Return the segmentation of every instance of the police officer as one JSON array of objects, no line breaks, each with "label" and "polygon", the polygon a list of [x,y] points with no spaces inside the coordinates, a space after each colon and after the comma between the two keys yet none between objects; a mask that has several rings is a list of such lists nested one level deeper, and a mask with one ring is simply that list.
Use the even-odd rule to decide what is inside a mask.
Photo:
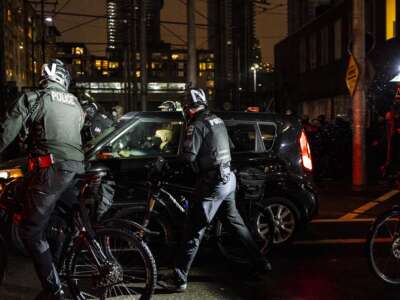
[{"label": "police officer", "polygon": [[262,271],[270,270],[270,264],[261,254],[259,249],[237,210],[235,202],[236,178],[230,167],[231,158],[229,138],[223,120],[210,112],[207,108],[207,101],[203,89],[190,89],[185,101],[183,109],[188,121],[183,149],[183,158],[186,162],[190,163],[199,176],[194,195],[194,203],[189,212],[183,235],[183,243],[178,253],[175,268],[172,274],[168,275],[160,284],[170,291],[184,291],[187,286],[187,279],[189,271],[207,227],[213,219],[217,212],[224,222],[230,225],[245,246],[254,264]]},{"label": "police officer", "polygon": [[104,114],[100,112],[97,104],[93,102],[87,102],[82,104],[82,107],[85,113],[85,122],[84,126],[82,130],[82,139],[84,145],[91,140],[96,137],[103,133],[108,128],[112,127],[114,122]]},{"label": "police officer", "polygon": [[62,61],[55,59],[43,65],[41,73],[40,90],[23,94],[7,113],[5,122],[0,125],[0,153],[17,135],[23,127],[28,133],[27,141],[29,157],[25,196],[24,216],[21,226],[21,235],[25,245],[33,259],[35,268],[44,290],[35,299],[64,299],[64,295],[58,275],[52,260],[48,242],[44,239],[44,232],[46,228],[51,214],[60,196],[72,184],[75,173],[82,173],[84,169],[83,163],[84,155],[81,149],[81,137],[80,132],[84,122],[84,114],[79,102],[76,97],[68,92],[70,81],[70,75]]}]

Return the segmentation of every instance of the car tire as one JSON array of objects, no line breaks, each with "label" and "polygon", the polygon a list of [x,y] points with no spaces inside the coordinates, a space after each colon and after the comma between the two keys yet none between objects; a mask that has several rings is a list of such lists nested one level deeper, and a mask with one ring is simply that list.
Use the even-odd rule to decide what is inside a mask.
[{"label": "car tire", "polygon": [[272,221],[274,225],[274,247],[278,246],[283,246],[289,244],[294,238],[299,229],[300,221],[300,213],[297,207],[291,201],[286,198],[282,197],[272,197],[264,199],[261,205],[264,209],[259,210],[257,215],[255,217],[255,226],[257,234],[262,235],[262,221],[265,216],[265,212],[268,211],[270,215],[269,218],[272,217]]}]

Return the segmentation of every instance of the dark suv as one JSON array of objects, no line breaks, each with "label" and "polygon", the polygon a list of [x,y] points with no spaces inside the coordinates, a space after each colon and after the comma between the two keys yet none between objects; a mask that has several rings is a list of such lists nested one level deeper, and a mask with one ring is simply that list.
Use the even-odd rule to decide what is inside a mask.
[{"label": "dark suv", "polygon": [[[308,222],[318,209],[318,200],[311,181],[312,164],[308,144],[299,121],[295,118],[263,113],[222,112],[217,114],[225,121],[233,146],[232,153],[232,166],[238,179],[237,206],[252,201],[261,205],[271,213],[277,230],[274,237],[275,243],[283,243],[292,239],[297,230]],[[158,156],[162,156],[167,160],[173,171],[168,179],[171,190],[189,197],[195,184],[195,174],[179,160],[182,144],[185,122],[182,114],[177,112],[133,112],[124,116],[119,125],[93,141],[86,149],[86,156],[89,161],[104,163],[110,168],[117,184],[114,208],[123,209],[146,199],[146,192],[142,185],[146,179],[146,166]],[[262,236],[263,224],[263,209],[252,218],[257,230]]]}]

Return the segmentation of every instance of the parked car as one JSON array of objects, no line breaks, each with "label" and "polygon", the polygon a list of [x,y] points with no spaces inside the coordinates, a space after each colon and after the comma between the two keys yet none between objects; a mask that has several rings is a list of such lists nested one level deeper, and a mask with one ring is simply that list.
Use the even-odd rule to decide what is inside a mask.
[{"label": "parked car", "polygon": [[[225,122],[233,145],[232,154],[232,167],[238,178],[238,207],[253,199],[257,199],[272,214],[276,228],[274,240],[278,245],[292,239],[299,228],[308,223],[318,208],[318,199],[313,187],[311,178],[312,162],[306,137],[301,128],[301,124],[296,118],[264,113],[223,112],[218,114]],[[110,134],[104,136],[86,150],[87,158],[92,161],[102,161],[112,170],[117,186],[115,206],[128,207],[139,200],[144,200],[147,192],[143,187],[146,176],[146,165],[160,155],[166,158],[174,171],[169,180],[169,189],[189,198],[195,184],[195,176],[190,168],[184,166],[179,157],[182,147],[184,128],[184,119],[182,113],[166,112],[133,112],[125,116],[122,125]],[[261,236],[264,224],[262,209],[258,215],[253,217],[257,231]]]},{"label": "parked car", "polygon": [[[256,232],[262,236],[265,224],[264,220],[266,209],[272,214],[275,227],[274,243],[281,244],[291,241],[301,227],[307,224],[318,209],[318,198],[314,190],[311,177],[312,164],[307,140],[300,123],[296,118],[266,113],[222,112],[217,114],[225,121],[232,144],[232,167],[238,178],[237,206],[246,205],[250,200],[262,207],[257,215],[252,216]],[[132,112],[125,115],[117,126],[108,130],[87,145],[85,151],[87,160],[92,163],[106,164],[110,169],[116,183],[116,187],[113,211],[123,210],[146,199],[146,166],[159,156],[163,156],[171,167],[172,171],[168,181],[170,190],[190,200],[195,184],[195,174],[179,158],[182,148],[184,129],[184,118],[181,112]],[[15,169],[17,161],[0,164],[0,172],[5,169]]]}]

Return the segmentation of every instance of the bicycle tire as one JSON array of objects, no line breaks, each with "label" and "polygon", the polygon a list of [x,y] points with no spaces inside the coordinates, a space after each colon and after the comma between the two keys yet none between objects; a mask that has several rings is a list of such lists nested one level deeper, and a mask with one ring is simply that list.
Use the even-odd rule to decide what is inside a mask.
[{"label": "bicycle tire", "polygon": [[[66,275],[69,288],[72,297],[77,300],[96,299],[108,299],[109,296],[114,297],[124,296],[124,299],[147,300],[151,299],[154,292],[156,281],[156,268],[154,259],[150,251],[144,242],[136,238],[133,232],[114,228],[104,228],[96,231],[96,236],[101,245],[105,255],[112,261],[117,261],[122,268],[123,272],[123,282],[117,285],[111,285],[106,288],[100,289],[96,287],[93,289],[94,280],[93,279],[97,270],[96,266],[89,266],[88,271],[81,271],[83,275],[78,274],[81,267],[80,262],[88,262],[87,254],[84,249],[75,246],[67,261],[68,265]],[[112,247],[116,241],[122,242],[125,247],[117,249]],[[136,263],[140,259],[143,265],[135,269],[129,263]],[[119,251],[129,258],[123,260],[117,255]],[[143,278],[136,276],[134,272],[140,272]],[[93,274],[89,274],[90,270],[94,270]],[[87,282],[82,280],[87,278]],[[139,254],[134,257],[133,254]],[[82,279],[79,283],[80,278]]]},{"label": "bicycle tire", "polygon": [[[159,234],[154,236],[150,235],[146,235],[144,239],[156,260],[158,266],[169,266],[174,259],[175,249],[177,242],[172,225],[168,217],[154,210],[152,214],[147,228],[154,232],[158,232]],[[137,223],[141,224],[146,213],[146,206],[141,204],[137,204],[127,209],[123,209],[117,212],[113,217],[137,222]]]},{"label": "bicycle tire", "polygon": [[[396,209],[391,209],[376,218],[370,229],[367,239],[367,255],[370,268],[375,275],[386,283],[392,285],[400,285],[400,210]],[[396,274],[398,276],[393,276],[392,274]]]},{"label": "bicycle tire", "polygon": [[0,235],[0,285],[2,284],[4,279],[7,265],[7,251],[6,244],[3,238]]}]

